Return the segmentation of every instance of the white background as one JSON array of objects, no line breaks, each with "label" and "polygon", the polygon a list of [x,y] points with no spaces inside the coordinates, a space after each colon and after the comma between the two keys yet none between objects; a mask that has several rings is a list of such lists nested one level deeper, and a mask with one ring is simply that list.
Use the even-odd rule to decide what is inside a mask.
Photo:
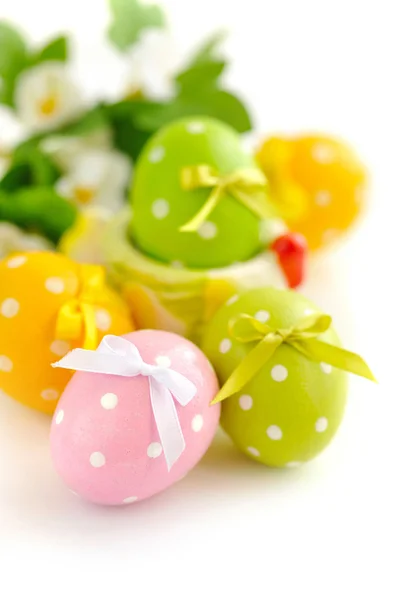
[{"label": "white background", "polygon": [[[353,377],[346,418],[333,444],[320,458],[297,470],[271,471],[240,456],[222,434],[201,463],[188,477],[167,492],[145,502],[121,509],[108,509],[87,505],[66,491],[52,469],[48,449],[48,418],[6,401],[0,402],[0,597],[9,600],[28,598],[56,599],[195,598],[348,599],[364,597],[398,599],[399,588],[397,573],[399,412],[398,369],[398,217],[398,67],[399,45],[395,0],[315,0],[244,0],[168,0],[164,1],[177,40],[183,51],[221,24],[232,31],[227,48],[234,61],[228,81],[251,101],[260,133],[320,130],[342,135],[356,146],[372,171],[373,186],[369,211],[351,237],[326,256],[315,259],[304,291],[331,314],[346,346],[365,356],[380,381],[379,386]],[[120,85],[117,54],[103,48],[102,34],[107,20],[105,0],[0,0],[0,15],[19,22],[36,41],[65,28],[76,34],[79,77],[91,94]]]}]

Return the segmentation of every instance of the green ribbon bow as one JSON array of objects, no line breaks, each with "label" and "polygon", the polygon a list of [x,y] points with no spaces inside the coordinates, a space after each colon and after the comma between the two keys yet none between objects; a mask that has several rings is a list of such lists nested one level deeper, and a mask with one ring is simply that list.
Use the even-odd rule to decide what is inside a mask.
[{"label": "green ribbon bow", "polygon": [[351,373],[376,381],[369,367],[361,357],[356,354],[317,339],[320,334],[327,331],[331,324],[331,317],[324,315],[313,315],[302,319],[295,325],[286,329],[273,329],[268,325],[247,314],[242,314],[230,321],[229,327],[230,333],[233,338],[242,343],[260,342],[253,347],[227,380],[211,403],[215,404],[222,401],[241,390],[260,370],[272,357],[279,346],[284,343],[289,345],[314,362],[322,362]]},{"label": "green ribbon bow", "polygon": [[183,190],[189,191],[201,188],[213,188],[206,202],[193,218],[180,227],[179,231],[186,232],[193,232],[197,230],[219,203],[223,196],[227,194],[231,195],[261,219],[272,217],[272,209],[269,203],[267,194],[268,184],[266,177],[258,168],[243,168],[226,175],[220,175],[211,165],[202,164],[181,168],[181,186]]}]

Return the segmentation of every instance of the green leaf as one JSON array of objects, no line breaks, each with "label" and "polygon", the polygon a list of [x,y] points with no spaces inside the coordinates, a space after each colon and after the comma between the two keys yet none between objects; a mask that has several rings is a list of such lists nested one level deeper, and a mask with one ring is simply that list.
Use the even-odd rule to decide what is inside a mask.
[{"label": "green leaf", "polygon": [[15,149],[10,167],[0,182],[0,189],[9,192],[13,192],[26,186],[40,186],[53,184],[60,177],[60,172],[53,162],[37,145],[37,140],[33,138],[29,140]]},{"label": "green leaf", "polygon": [[26,230],[33,230],[43,235],[55,243],[57,243],[65,231],[73,225],[77,215],[77,211],[76,207],[66,200],[58,195],[52,187],[42,186],[44,187],[30,187],[24,188],[12,194],[0,194],[0,220],[8,221]]},{"label": "green leaf", "polygon": [[0,22],[0,75],[6,80],[14,76],[25,66],[27,58],[27,51],[25,41],[19,32],[10,25],[4,22]]},{"label": "green leaf", "polygon": [[221,58],[219,54],[219,48],[220,44],[224,41],[227,35],[225,31],[220,31],[213,34],[197,51],[194,55],[189,64],[188,68],[201,65],[205,63],[214,62],[220,62]]},{"label": "green leaf", "polygon": [[61,61],[65,62],[68,58],[68,39],[64,36],[60,36],[50,41],[47,45],[46,45],[38,52],[33,56],[31,64],[35,65],[43,62],[50,61]]},{"label": "green leaf", "polygon": [[107,127],[109,123],[104,105],[100,104],[91,108],[91,109],[81,117],[75,121],[51,133],[54,134],[62,134],[74,136],[83,136],[96,130]]},{"label": "green leaf", "polygon": [[152,133],[152,129],[147,130],[137,127],[136,122],[135,115],[141,106],[149,104],[141,101],[125,100],[106,107],[108,120],[111,126],[113,133],[113,141],[116,148],[127,155],[135,162],[142,148]]},{"label": "green leaf", "polygon": [[249,114],[243,103],[235,96],[225,91],[215,89],[192,96],[181,94],[174,100],[166,104],[148,103],[140,103],[133,112],[131,117],[138,129],[154,132],[166,124],[178,118],[189,116],[197,116],[204,115],[216,118],[230,125],[240,133],[248,131],[252,128],[251,121]]},{"label": "green leaf", "polygon": [[210,88],[217,87],[218,79],[226,67],[226,63],[222,61],[217,62],[205,62],[194,66],[181,73],[176,77],[176,81],[180,88],[182,94],[196,94],[200,91],[202,93]]},{"label": "green leaf", "polygon": [[28,62],[28,55],[26,45],[24,40],[20,33],[10,25],[4,22],[0,22],[0,103],[6,104],[12,106],[13,102],[14,89],[16,80],[18,75],[26,66]]},{"label": "green leaf", "polygon": [[163,27],[165,20],[162,10],[159,6],[155,5],[142,4],[139,0],[110,0],[110,7],[113,19],[108,31],[108,35],[111,41],[122,51],[127,49],[137,41],[142,30],[155,27]]},{"label": "green leaf", "polygon": [[207,114],[223,121],[230,125],[240,133],[244,133],[252,129],[252,125],[251,118],[247,109],[241,100],[236,96],[226,91],[218,90],[216,92],[203,98],[203,103],[202,108],[204,112],[203,114]]}]

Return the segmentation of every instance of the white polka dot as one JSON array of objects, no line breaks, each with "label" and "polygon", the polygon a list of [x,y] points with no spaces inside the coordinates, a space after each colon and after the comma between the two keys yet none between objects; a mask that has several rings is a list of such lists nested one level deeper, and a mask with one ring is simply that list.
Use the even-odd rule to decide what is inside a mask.
[{"label": "white polka dot", "polygon": [[288,376],[288,372],[287,368],[282,365],[276,365],[272,368],[271,372],[271,376],[273,380],[277,382],[281,382],[285,380]]},{"label": "white polka dot", "polygon": [[138,499],[138,497],[134,496],[130,496],[132,497],[128,497],[124,499],[123,498],[123,503],[126,504],[130,504],[136,502]]},{"label": "white polka dot", "polygon": [[17,268],[21,266],[26,263],[27,259],[25,256],[15,256],[7,261],[7,267],[10,268]]},{"label": "white polka dot", "polygon": [[197,415],[192,419],[191,426],[192,430],[195,432],[200,432],[203,427],[204,422],[203,419],[202,415]]},{"label": "white polka dot", "polygon": [[318,143],[313,146],[312,155],[315,160],[320,163],[327,164],[333,162],[334,158],[334,153],[333,148],[322,143]]},{"label": "white polka dot", "polygon": [[315,195],[315,201],[317,205],[322,206],[327,206],[331,201],[331,193],[325,190],[323,190],[318,192]]},{"label": "white polka dot", "polygon": [[157,220],[161,220],[165,218],[168,214],[170,209],[168,201],[162,198],[161,198],[154,201],[151,207],[151,211],[153,215]]},{"label": "white polka dot", "polygon": [[189,123],[188,123],[186,128],[189,133],[196,134],[203,133],[205,129],[205,125],[203,122],[197,121],[193,121]]},{"label": "white polka dot", "polygon": [[147,454],[149,458],[155,458],[159,457],[162,453],[162,447],[160,443],[158,442],[154,442],[150,444],[149,445],[147,449]]},{"label": "white polka dot", "polygon": [[55,423],[58,425],[63,421],[64,417],[64,412],[63,410],[59,410],[56,415],[55,418]]},{"label": "white polka dot", "polygon": [[332,372],[332,366],[329,364],[322,362],[321,361],[320,366],[321,368],[324,373],[329,374]]},{"label": "white polka dot", "polygon": [[57,390],[53,389],[45,389],[40,394],[43,399],[47,401],[52,401],[56,400],[59,396],[59,392]]},{"label": "white polka dot", "polygon": [[272,440],[277,441],[282,439],[283,435],[283,434],[280,428],[276,425],[272,425],[267,428],[266,433],[268,437]]},{"label": "white polka dot", "polygon": [[237,294],[235,294],[226,301],[226,305],[229,306],[233,304],[239,299],[239,295]]},{"label": "white polka dot", "polygon": [[295,468],[301,465],[302,463],[299,461],[293,461],[286,463],[285,467],[290,468]]},{"label": "white polka dot", "polygon": [[197,355],[196,357],[196,353],[192,350],[190,349],[186,349],[185,351],[184,349],[183,355],[185,359],[190,361],[192,362],[196,361]]},{"label": "white polka dot", "polygon": [[18,312],[20,307],[19,303],[16,299],[12,298],[6,298],[2,303],[0,309],[0,314],[5,317],[8,318],[12,318],[16,316]]},{"label": "white polka dot", "polygon": [[115,408],[117,406],[118,402],[118,397],[116,394],[112,393],[106,393],[101,397],[100,402],[101,406],[105,409],[107,410],[111,410]]},{"label": "white polka dot", "polygon": [[249,453],[256,457],[259,457],[260,455],[260,454],[259,450],[253,447],[248,447],[247,450]]},{"label": "white polka dot", "polygon": [[4,355],[0,355],[0,371],[5,372],[11,372],[13,368],[13,364],[12,360],[8,357]]},{"label": "white polka dot", "polygon": [[68,342],[61,340],[54,340],[50,346],[50,350],[56,355],[62,357],[70,350],[70,345]]},{"label": "white polka dot", "polygon": [[168,356],[162,355],[160,355],[155,358],[155,362],[158,366],[165,367],[167,368],[171,366],[171,360]]},{"label": "white polka dot", "polygon": [[53,389],[45,389],[40,394],[43,399],[47,401],[52,401],[57,400],[59,396],[59,392],[57,390]]},{"label": "white polka dot", "polygon": [[232,344],[231,340],[227,338],[225,338],[220,342],[219,349],[220,353],[224,354],[230,351]]},{"label": "white polka dot", "polygon": [[65,283],[61,278],[57,277],[51,277],[45,280],[45,288],[51,293],[56,294],[60,294],[64,292],[65,288]]},{"label": "white polka dot", "polygon": [[328,427],[328,419],[325,417],[321,417],[316,421],[315,426],[315,430],[320,433],[325,432]]},{"label": "white polka dot", "polygon": [[95,314],[96,324],[97,328],[101,331],[107,331],[109,330],[111,326],[112,320],[110,313],[105,309],[98,309]]},{"label": "white polka dot", "polygon": [[266,323],[270,318],[270,314],[268,311],[264,310],[260,310],[254,315],[255,317],[255,319],[262,323]]},{"label": "white polka dot", "polygon": [[216,224],[210,221],[205,221],[198,229],[198,235],[202,238],[206,240],[209,240],[215,238],[218,232],[218,228],[217,228]]},{"label": "white polka dot", "polygon": [[239,397],[239,405],[241,408],[241,409],[246,411],[251,409],[253,404],[253,400],[251,396],[246,394]]},{"label": "white polka dot", "polygon": [[98,468],[99,468],[105,465],[106,461],[104,454],[100,452],[96,451],[97,452],[93,452],[90,456],[90,463],[93,467]]},{"label": "white polka dot", "polygon": [[304,311],[304,315],[307,316],[314,314],[314,309],[310,308],[306,308]]},{"label": "white polka dot", "polygon": [[178,260],[173,260],[172,262],[171,260],[170,266],[177,269],[183,269],[184,267],[184,263],[182,261]]},{"label": "white polka dot", "polygon": [[157,146],[152,149],[149,154],[148,160],[152,163],[157,163],[161,161],[164,157],[165,155],[165,151],[164,147],[160,146]]}]

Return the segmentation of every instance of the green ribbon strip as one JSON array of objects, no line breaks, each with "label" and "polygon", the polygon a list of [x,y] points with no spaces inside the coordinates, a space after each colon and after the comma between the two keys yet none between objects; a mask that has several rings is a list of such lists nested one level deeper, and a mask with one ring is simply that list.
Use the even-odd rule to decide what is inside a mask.
[{"label": "green ribbon strip", "polygon": [[314,362],[323,362],[342,370],[376,381],[369,367],[361,357],[356,354],[317,339],[320,334],[327,331],[331,324],[331,316],[317,314],[302,319],[295,325],[286,329],[273,329],[268,325],[247,314],[242,314],[230,321],[229,328],[231,336],[236,340],[243,343],[258,342],[249,352],[227,380],[211,403],[215,404],[222,401],[240,391],[262,368],[272,357],[279,346],[284,343],[289,345]]},{"label": "green ribbon strip", "polygon": [[231,195],[261,219],[269,218],[274,215],[267,196],[268,184],[266,177],[258,168],[243,168],[226,175],[220,175],[212,166],[205,164],[182,167],[181,174],[181,186],[183,190],[188,191],[203,188],[213,188],[206,202],[193,218],[178,229],[183,232],[195,232],[200,227],[226,194]]}]

